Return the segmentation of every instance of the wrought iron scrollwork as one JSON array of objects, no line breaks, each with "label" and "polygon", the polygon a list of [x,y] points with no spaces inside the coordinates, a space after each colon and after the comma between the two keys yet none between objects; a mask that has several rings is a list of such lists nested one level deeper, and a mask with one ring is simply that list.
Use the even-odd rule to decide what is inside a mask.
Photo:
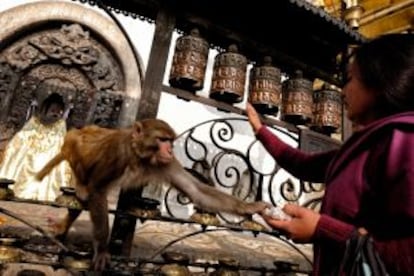
[{"label": "wrought iron scrollwork", "polygon": [[[242,118],[223,118],[210,120],[200,123],[180,134],[175,143],[175,154],[182,164],[187,168],[201,174],[207,184],[247,201],[263,200],[271,202],[275,205],[279,202],[292,202],[316,209],[318,208],[323,190],[323,185],[319,183],[312,183],[298,180],[281,168],[269,154],[254,136],[246,119]],[[164,201],[168,214],[174,217],[180,215],[172,206],[172,202],[178,205],[184,205],[188,207],[191,203],[187,198],[173,188],[169,188],[165,194]],[[270,125],[272,132],[296,148],[299,144],[297,135],[291,133],[284,129]],[[226,215],[219,214],[220,218],[228,223],[240,223],[240,219],[230,218]]]}]

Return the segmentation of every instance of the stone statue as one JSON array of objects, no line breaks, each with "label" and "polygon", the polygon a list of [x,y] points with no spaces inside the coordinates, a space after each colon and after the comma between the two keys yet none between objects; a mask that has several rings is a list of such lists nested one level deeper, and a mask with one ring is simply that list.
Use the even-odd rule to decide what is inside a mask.
[{"label": "stone statue", "polygon": [[28,199],[47,201],[54,201],[56,197],[60,192],[60,187],[71,186],[72,176],[71,170],[68,163],[62,163],[40,182],[34,179],[34,175],[38,171],[59,151],[66,133],[66,118],[69,112],[70,108],[66,108],[62,97],[56,93],[51,93],[41,104],[39,110],[35,111],[37,104],[34,100],[28,111],[27,120],[23,127],[11,138],[6,147],[0,169],[0,178],[14,179],[15,183],[13,188],[16,197]]}]

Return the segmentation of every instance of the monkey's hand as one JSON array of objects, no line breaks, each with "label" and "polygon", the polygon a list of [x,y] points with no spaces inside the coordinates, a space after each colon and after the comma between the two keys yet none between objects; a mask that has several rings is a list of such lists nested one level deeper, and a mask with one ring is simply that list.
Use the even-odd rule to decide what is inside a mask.
[{"label": "monkey's hand", "polygon": [[110,254],[106,251],[101,252],[95,253],[92,263],[94,271],[103,271],[108,265],[110,261]]},{"label": "monkey's hand", "polygon": [[256,201],[258,202],[253,202],[245,203],[245,204],[244,208],[241,208],[242,214],[240,215],[246,215],[251,214],[260,213],[266,209],[271,207],[271,204],[261,201]]}]

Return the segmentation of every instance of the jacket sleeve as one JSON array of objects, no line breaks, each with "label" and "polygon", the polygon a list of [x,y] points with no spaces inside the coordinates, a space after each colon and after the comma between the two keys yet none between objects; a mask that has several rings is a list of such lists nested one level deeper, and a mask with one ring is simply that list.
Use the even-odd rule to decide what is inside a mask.
[{"label": "jacket sleeve", "polygon": [[285,143],[274,134],[267,127],[263,126],[259,131],[256,136],[266,149],[273,157],[280,166],[294,176],[302,180],[320,183],[324,183],[327,168],[337,151],[338,150],[329,151],[321,153],[306,153]]},{"label": "jacket sleeve", "polygon": [[414,265],[414,237],[405,237],[386,241],[382,241],[374,240],[374,245],[376,248],[380,257],[381,257],[385,264],[390,275],[409,275],[405,273],[412,272]]}]

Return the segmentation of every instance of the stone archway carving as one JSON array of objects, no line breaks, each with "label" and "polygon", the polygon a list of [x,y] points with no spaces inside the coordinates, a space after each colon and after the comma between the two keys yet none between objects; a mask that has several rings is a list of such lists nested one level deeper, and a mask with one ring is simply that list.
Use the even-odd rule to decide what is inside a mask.
[{"label": "stone archway carving", "polygon": [[4,46],[0,51],[0,124],[3,124],[2,128],[12,128],[14,132],[24,123],[27,111],[34,99],[41,100],[49,93],[57,92],[63,96],[66,103],[72,103],[74,108],[68,122],[75,127],[90,123],[95,123],[103,126],[128,125],[134,120],[141,92],[141,62],[136,63],[134,54],[122,32],[114,22],[99,13],[80,4],[46,1],[27,4],[0,13],[0,40]]}]

